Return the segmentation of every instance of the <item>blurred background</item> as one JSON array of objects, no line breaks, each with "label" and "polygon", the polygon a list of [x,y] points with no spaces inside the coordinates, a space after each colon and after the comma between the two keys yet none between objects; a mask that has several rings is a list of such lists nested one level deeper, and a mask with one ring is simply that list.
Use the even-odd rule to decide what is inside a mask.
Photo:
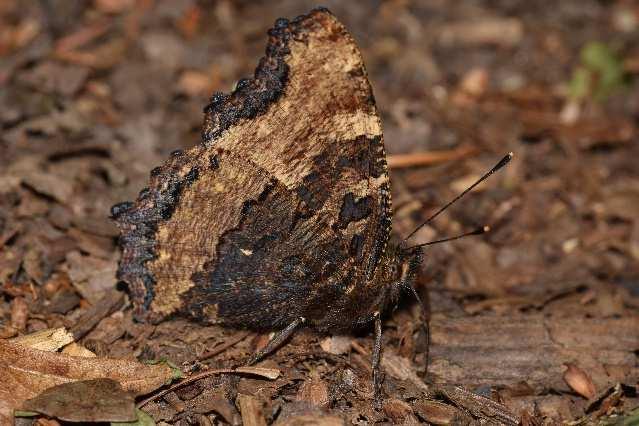
[{"label": "blurred background", "polygon": [[[430,300],[432,320],[431,365],[425,372],[425,341],[418,310],[408,302],[386,322],[386,359],[408,358],[416,375],[428,381],[461,384],[502,401],[513,410],[552,420],[629,413],[637,397],[626,391],[604,410],[588,404],[618,383],[636,387],[638,374],[639,318],[639,2],[622,0],[502,1],[393,1],[323,2],[351,32],[361,48],[382,119],[389,158],[395,214],[393,229],[400,237],[475,180],[509,150],[516,154],[509,166],[415,235],[414,242],[424,242],[489,224],[494,230],[489,234],[428,248],[419,292]],[[239,78],[251,75],[266,45],[266,32],[278,17],[293,18],[319,5],[308,1],[91,0],[78,1],[50,0],[33,1],[3,0],[0,4],[0,313],[3,338],[61,324],[70,326],[115,285],[117,231],[107,217],[111,204],[134,198],[147,181],[149,169],[162,163],[170,151],[197,144],[206,101],[214,91],[231,91]],[[114,356],[167,356],[186,362],[193,341],[177,348],[165,344],[169,332],[146,344],[127,312],[86,337],[88,344],[99,354]],[[396,371],[387,378],[401,382],[388,390],[397,399],[419,401]],[[331,408],[356,415],[366,405],[353,396],[348,405],[332,401]],[[568,373],[588,383],[586,391],[575,389]],[[407,418],[423,420],[428,416],[415,407]],[[333,367],[322,364],[317,377],[329,377]],[[277,397],[298,391],[294,387],[272,391]],[[308,340],[317,343],[319,337],[309,334],[292,343]],[[365,334],[356,338],[364,348],[371,342]]]}]

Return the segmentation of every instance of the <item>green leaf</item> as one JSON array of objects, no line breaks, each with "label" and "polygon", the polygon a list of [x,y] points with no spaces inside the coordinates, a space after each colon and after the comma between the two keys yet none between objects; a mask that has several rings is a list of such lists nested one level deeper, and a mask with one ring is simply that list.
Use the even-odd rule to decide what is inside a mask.
[{"label": "green leaf", "polygon": [[180,370],[178,366],[169,360],[164,358],[161,358],[157,360],[150,360],[142,361],[146,364],[153,365],[161,364],[165,364],[171,368],[172,374],[171,381],[173,380],[180,379],[185,377],[184,373]]},{"label": "green leaf", "polygon": [[581,100],[586,98],[589,94],[592,80],[592,76],[590,71],[583,67],[579,67],[573,72],[573,76],[569,83],[568,90],[568,96],[575,100]]},{"label": "green leaf", "polygon": [[14,413],[14,417],[32,417],[40,415],[40,413],[32,411],[19,410],[15,410]]},{"label": "green leaf", "polygon": [[639,426],[639,408],[636,409],[629,413],[629,415],[624,417],[623,422],[623,426]]},{"label": "green leaf", "polygon": [[625,77],[622,58],[611,48],[607,45],[601,42],[590,42],[583,47],[580,54],[581,64],[574,72],[572,79],[569,84],[569,96],[576,100],[584,99],[588,96],[592,96],[596,101],[603,101],[616,91],[625,86]]}]

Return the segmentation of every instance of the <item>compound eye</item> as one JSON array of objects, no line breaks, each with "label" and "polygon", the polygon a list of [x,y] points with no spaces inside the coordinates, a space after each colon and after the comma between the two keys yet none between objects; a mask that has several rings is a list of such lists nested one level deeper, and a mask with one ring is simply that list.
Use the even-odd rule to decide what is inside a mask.
[{"label": "compound eye", "polygon": [[392,264],[390,269],[391,275],[391,276],[395,277],[397,275],[398,269],[397,265],[396,264]]}]

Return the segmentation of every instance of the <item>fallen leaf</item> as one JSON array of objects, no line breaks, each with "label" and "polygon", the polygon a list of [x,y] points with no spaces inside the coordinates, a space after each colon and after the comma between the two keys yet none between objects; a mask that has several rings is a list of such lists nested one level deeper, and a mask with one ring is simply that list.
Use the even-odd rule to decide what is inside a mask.
[{"label": "fallen leaf", "polygon": [[9,341],[10,343],[20,345],[39,350],[53,352],[73,342],[73,335],[63,327],[60,328],[48,329],[38,331],[27,335],[14,338]]},{"label": "fallen leaf", "polygon": [[134,361],[119,359],[75,357],[55,352],[45,352],[7,341],[0,340],[0,376],[2,380],[0,384],[0,423],[11,423],[14,410],[20,408],[27,399],[33,398],[50,387],[74,381],[107,378],[117,381],[123,389],[136,395],[146,394],[171,381],[174,376],[173,370],[167,364],[147,365]]},{"label": "fallen leaf", "polygon": [[70,356],[83,357],[93,358],[97,356],[97,355],[88,349],[81,345],[73,342],[63,348],[62,353]]},{"label": "fallen leaf", "polygon": [[36,412],[65,421],[78,422],[105,422],[109,421],[128,422],[137,420],[134,398],[132,394],[123,390],[119,383],[111,379],[95,379],[65,383],[48,388],[34,398],[25,401],[23,408],[27,410]]}]

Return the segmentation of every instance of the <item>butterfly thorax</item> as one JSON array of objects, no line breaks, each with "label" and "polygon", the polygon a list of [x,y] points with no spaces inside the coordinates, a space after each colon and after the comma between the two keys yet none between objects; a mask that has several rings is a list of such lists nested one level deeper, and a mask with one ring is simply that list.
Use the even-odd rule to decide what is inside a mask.
[{"label": "butterfly thorax", "polygon": [[422,252],[421,248],[413,249],[405,249],[400,246],[388,245],[378,263],[370,280],[366,280],[351,282],[348,288],[341,297],[337,297],[325,306],[314,302],[309,306],[322,307],[317,309],[311,309],[307,312],[309,323],[317,328],[326,330],[351,329],[366,325],[373,319],[376,312],[382,313],[395,307],[403,291],[414,285],[417,273],[422,260]]}]

